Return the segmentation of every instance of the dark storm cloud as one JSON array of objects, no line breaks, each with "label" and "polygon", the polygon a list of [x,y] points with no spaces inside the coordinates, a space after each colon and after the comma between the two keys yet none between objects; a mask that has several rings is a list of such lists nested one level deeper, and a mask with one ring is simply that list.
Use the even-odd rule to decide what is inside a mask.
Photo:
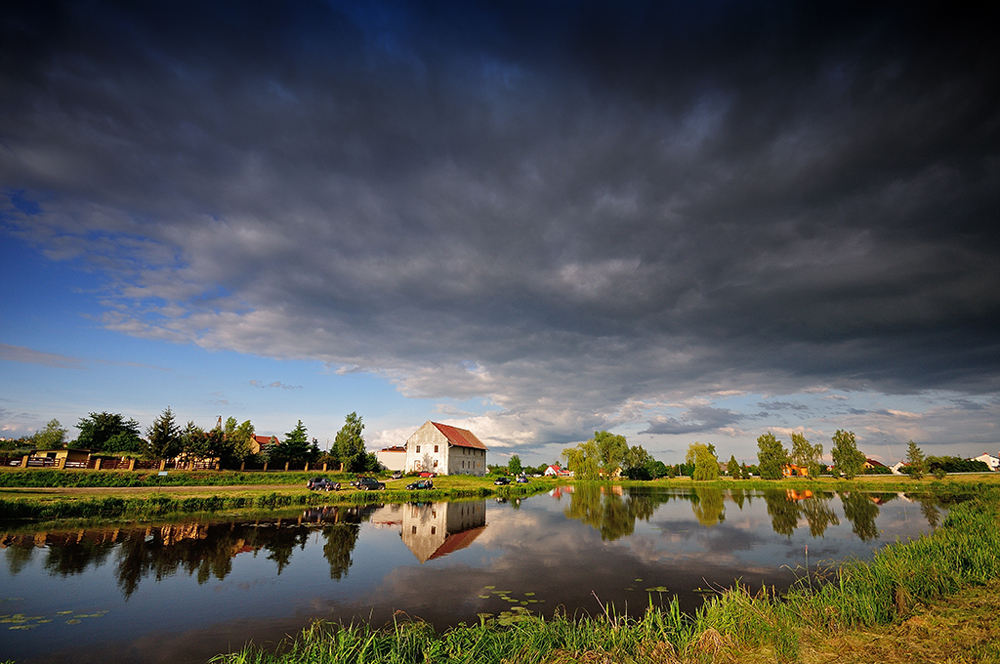
[{"label": "dark storm cloud", "polygon": [[[9,194],[3,217],[9,230],[37,242],[52,258],[87,260],[110,277],[106,325],[123,332],[277,357],[314,357],[351,370],[382,371],[413,396],[489,396],[522,425],[547,440],[587,433],[613,419],[606,414],[626,402],[692,390],[737,389],[782,393],[813,385],[905,392],[944,388],[973,393],[998,390],[1000,131],[1000,59],[987,19],[974,13],[890,4],[559,4],[147,3],[135,6],[84,2],[20,5],[4,11],[0,68],[0,183]],[[648,432],[701,432],[737,421],[693,409],[687,418],[651,420]]]},{"label": "dark storm cloud", "polygon": [[675,418],[658,418],[649,422],[649,428],[639,433],[652,434],[674,434],[697,433],[716,430],[744,419],[743,415],[728,410],[704,406],[696,406],[685,412],[679,420]]}]

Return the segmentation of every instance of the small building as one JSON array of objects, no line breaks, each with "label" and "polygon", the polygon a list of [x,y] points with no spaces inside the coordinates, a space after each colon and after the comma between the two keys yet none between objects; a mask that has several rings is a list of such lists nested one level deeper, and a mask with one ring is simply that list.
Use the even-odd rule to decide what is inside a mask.
[{"label": "small building", "polygon": [[470,431],[443,424],[427,421],[407,440],[406,447],[405,472],[432,472],[444,475],[462,474],[486,476],[486,455],[488,448]]},{"label": "small building", "polygon": [[251,441],[251,450],[253,454],[258,454],[265,450],[270,445],[276,445],[280,442],[276,436],[267,436],[255,435]]},{"label": "small building", "polygon": [[377,460],[387,469],[391,471],[403,471],[406,467],[406,446],[394,446],[382,449],[376,452]]},{"label": "small building", "polygon": [[809,467],[792,464],[787,464],[782,467],[782,475],[785,477],[809,477]]},{"label": "small building", "polygon": [[547,476],[564,477],[571,477],[574,475],[571,471],[563,469],[559,466],[555,465],[549,465],[544,471],[543,475]]},{"label": "small building", "polygon": [[902,471],[903,468],[908,466],[909,464],[903,461],[899,461],[889,468],[892,475],[905,475]]},{"label": "small building", "polygon": [[1000,458],[985,452],[983,454],[972,459],[972,461],[979,461],[984,463],[988,466],[990,471],[996,471],[1000,466]]},{"label": "small building", "polygon": [[[73,467],[78,467],[86,468],[90,458],[91,449],[81,449],[59,448],[60,449],[36,450],[33,454],[28,455],[26,464],[22,461],[23,465],[36,465],[53,466],[58,468]],[[36,463],[32,463],[33,460],[44,460],[42,464]]]},{"label": "small building", "polygon": [[866,459],[863,465],[864,470],[870,471],[874,471],[877,473],[887,473],[891,472],[889,467],[879,461],[872,458],[866,458]]}]

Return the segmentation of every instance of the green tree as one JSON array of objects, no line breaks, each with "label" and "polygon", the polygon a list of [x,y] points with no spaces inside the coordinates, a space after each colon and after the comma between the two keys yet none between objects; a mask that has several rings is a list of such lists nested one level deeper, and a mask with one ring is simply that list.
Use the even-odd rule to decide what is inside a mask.
[{"label": "green tree", "polygon": [[230,416],[226,421],[224,431],[225,438],[229,444],[229,452],[233,461],[237,463],[242,463],[252,456],[253,452],[252,444],[255,433],[254,427],[249,419],[241,424],[237,424],[237,420]]},{"label": "green tree", "polygon": [[726,471],[729,476],[735,479],[742,479],[742,474],[740,466],[736,459],[734,455],[731,455],[731,458],[727,464],[727,467]]},{"label": "green tree", "polygon": [[768,432],[757,439],[758,449],[759,472],[762,479],[780,479],[782,475],[782,467],[788,464],[790,459],[787,449],[772,433]]},{"label": "green tree", "polygon": [[591,439],[572,448],[563,449],[562,455],[567,461],[566,468],[574,473],[574,477],[581,479],[596,479],[599,475],[598,453],[595,441]]},{"label": "green tree", "polygon": [[58,449],[64,447],[65,439],[68,430],[63,427],[57,419],[52,419],[46,424],[45,428],[35,433],[32,437],[32,443],[39,449]]},{"label": "green tree", "polygon": [[508,472],[511,474],[517,475],[521,473],[523,469],[521,461],[519,455],[513,454],[508,462]]},{"label": "green tree", "polygon": [[140,451],[143,445],[140,435],[140,428],[138,422],[133,419],[125,419],[121,414],[103,413],[90,413],[88,417],[79,419],[77,427],[81,432],[76,442],[76,448],[89,449],[95,452],[106,451]]},{"label": "green tree", "polygon": [[356,412],[352,412],[345,417],[345,424],[336,435],[333,445],[332,454],[343,466],[348,472],[364,472],[367,462],[363,435],[364,426],[362,417],[358,416]]},{"label": "green tree", "polygon": [[906,459],[908,466],[910,476],[916,479],[920,479],[927,473],[927,462],[923,452],[912,439],[908,441],[908,449]]},{"label": "green tree", "polygon": [[638,480],[648,480],[654,477],[653,473],[654,469],[650,466],[654,461],[651,455],[641,446],[633,446],[628,448],[622,460],[622,468],[623,472],[629,479]]},{"label": "green tree", "polygon": [[831,451],[832,458],[837,471],[841,473],[848,479],[852,479],[861,472],[865,461],[865,456],[856,447],[855,433],[842,430],[838,430],[832,438],[834,445]]},{"label": "green tree", "polygon": [[610,478],[620,469],[626,453],[629,448],[625,437],[620,435],[612,434],[606,431],[595,432],[593,440],[596,447],[599,466],[605,477]]},{"label": "green tree", "polygon": [[177,456],[181,451],[181,431],[174,418],[171,408],[168,406],[147,430],[148,448],[148,453],[152,459],[169,459]]},{"label": "green tree", "polygon": [[295,463],[304,462],[308,459],[310,452],[310,446],[307,431],[301,420],[298,420],[296,427],[291,431],[286,433],[284,440],[280,443],[275,450],[271,451],[271,458],[280,461]]},{"label": "green tree", "polygon": [[807,468],[811,478],[819,475],[820,466],[820,462],[823,452],[823,446],[820,444],[813,445],[805,438],[803,434],[795,432],[791,436],[792,445],[791,458],[795,465]]},{"label": "green tree", "polygon": [[686,463],[690,464],[694,463],[693,479],[698,481],[711,480],[717,479],[719,475],[719,465],[718,460],[714,453],[714,446],[709,446],[696,442],[689,445],[686,457]]}]

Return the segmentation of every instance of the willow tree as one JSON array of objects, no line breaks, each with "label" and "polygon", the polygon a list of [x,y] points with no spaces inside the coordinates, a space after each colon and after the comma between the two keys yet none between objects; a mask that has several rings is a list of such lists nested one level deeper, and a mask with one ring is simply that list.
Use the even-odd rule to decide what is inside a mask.
[{"label": "willow tree", "polygon": [[714,447],[697,442],[690,444],[686,457],[685,462],[689,464],[694,464],[693,479],[698,481],[718,479],[720,473],[718,460],[714,452]]}]

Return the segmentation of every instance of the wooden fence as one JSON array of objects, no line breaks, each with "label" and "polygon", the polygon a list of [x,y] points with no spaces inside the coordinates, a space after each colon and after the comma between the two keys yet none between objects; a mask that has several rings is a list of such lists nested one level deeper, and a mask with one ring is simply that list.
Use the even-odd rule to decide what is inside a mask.
[{"label": "wooden fence", "polygon": [[83,460],[69,460],[65,457],[56,458],[27,455],[25,456],[0,456],[0,466],[6,467],[35,468],[144,471],[155,470],[227,470],[253,472],[328,472],[328,464],[288,463],[241,463],[240,467],[224,468],[214,459],[197,459],[184,461],[174,460],[149,460],[124,458],[114,459],[94,457]]}]

